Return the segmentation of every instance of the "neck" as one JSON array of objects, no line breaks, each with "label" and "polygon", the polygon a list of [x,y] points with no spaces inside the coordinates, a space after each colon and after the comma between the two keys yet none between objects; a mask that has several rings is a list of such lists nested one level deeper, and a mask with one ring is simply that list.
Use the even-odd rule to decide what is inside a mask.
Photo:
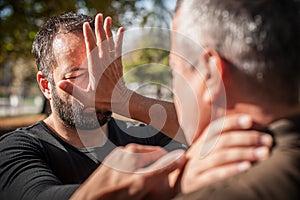
[{"label": "neck", "polygon": [[272,122],[277,120],[283,118],[291,116],[298,114],[300,114],[300,105],[293,106],[278,104],[271,104],[263,103],[264,105],[260,104],[240,103],[235,103],[234,106],[226,111],[228,115],[240,113],[247,114],[251,116],[253,118],[254,122],[260,125],[265,127],[266,126]]},{"label": "neck", "polygon": [[91,130],[80,130],[72,127],[68,127],[62,123],[58,116],[52,113],[49,117],[44,120],[44,121],[49,128],[56,134],[64,140],[70,144],[78,148],[83,148],[100,146],[104,145],[107,139],[108,133],[108,125],[106,124],[99,128]]}]

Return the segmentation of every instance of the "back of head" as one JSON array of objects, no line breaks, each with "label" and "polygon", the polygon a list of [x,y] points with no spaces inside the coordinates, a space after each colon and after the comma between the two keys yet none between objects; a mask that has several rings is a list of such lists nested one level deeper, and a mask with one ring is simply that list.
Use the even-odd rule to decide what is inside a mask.
[{"label": "back of head", "polygon": [[258,93],[265,95],[264,98],[281,103],[290,104],[297,104],[299,101],[299,91],[300,69],[298,58],[300,51],[300,16],[299,1],[295,0],[186,0],[181,3],[179,11],[178,27],[178,31],[189,37],[203,47],[211,48],[217,51],[220,55],[228,64],[230,71],[241,74],[245,77],[246,84],[254,86]]},{"label": "back of head", "polygon": [[52,80],[52,71],[56,65],[56,61],[52,49],[52,44],[54,39],[57,34],[62,33],[77,32],[82,33],[83,29],[83,22],[92,22],[93,19],[90,17],[82,14],[78,14],[71,12],[68,13],[65,13],[60,15],[51,17],[41,28],[37,34],[34,40],[32,47],[32,52],[35,57],[37,66],[39,71],[41,71],[48,77],[51,82]]}]

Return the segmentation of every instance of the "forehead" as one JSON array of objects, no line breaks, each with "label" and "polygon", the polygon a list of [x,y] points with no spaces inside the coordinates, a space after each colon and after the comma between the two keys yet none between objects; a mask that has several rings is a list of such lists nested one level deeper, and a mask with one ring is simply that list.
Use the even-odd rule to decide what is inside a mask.
[{"label": "forehead", "polygon": [[83,39],[83,34],[79,33],[73,33],[69,32],[71,33],[58,33],[55,37],[53,41],[53,48],[54,52],[60,51],[60,53],[67,53],[79,47],[84,44]]},{"label": "forehead", "polygon": [[79,33],[60,33],[54,38],[53,43],[53,52],[57,65],[56,69],[59,68],[61,70],[67,70],[67,68],[74,67],[80,67],[84,62],[86,58],[84,38],[83,39],[83,34]]},{"label": "forehead", "polygon": [[79,62],[80,61],[84,61],[82,60],[85,55],[85,46],[84,41],[83,34],[79,33],[60,33],[54,38],[53,43],[53,53],[58,64],[58,65],[62,62],[67,62],[68,60],[73,62],[75,61]]}]

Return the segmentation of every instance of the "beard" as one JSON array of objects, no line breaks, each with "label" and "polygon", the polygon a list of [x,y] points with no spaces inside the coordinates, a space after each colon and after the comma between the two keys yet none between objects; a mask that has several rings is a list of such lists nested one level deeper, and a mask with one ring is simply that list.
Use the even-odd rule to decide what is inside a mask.
[{"label": "beard", "polygon": [[71,102],[66,100],[64,100],[59,96],[55,87],[52,87],[51,91],[52,93],[53,107],[54,111],[58,116],[61,120],[65,126],[72,128],[76,128],[84,130],[90,130],[98,128],[102,126],[108,122],[111,118],[112,112],[110,111],[102,111],[88,112],[84,112],[85,107],[78,102],[76,101]]}]

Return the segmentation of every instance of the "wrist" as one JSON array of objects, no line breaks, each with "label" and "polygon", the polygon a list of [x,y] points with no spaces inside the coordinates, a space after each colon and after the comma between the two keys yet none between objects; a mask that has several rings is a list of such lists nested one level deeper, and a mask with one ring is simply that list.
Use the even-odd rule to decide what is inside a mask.
[{"label": "wrist", "polygon": [[111,106],[112,112],[116,113],[123,116],[130,117],[130,111],[129,106],[130,108],[130,102],[131,98],[134,93],[135,92],[131,90],[126,87],[125,84],[121,84],[117,86],[116,87],[112,93],[112,97]]}]

